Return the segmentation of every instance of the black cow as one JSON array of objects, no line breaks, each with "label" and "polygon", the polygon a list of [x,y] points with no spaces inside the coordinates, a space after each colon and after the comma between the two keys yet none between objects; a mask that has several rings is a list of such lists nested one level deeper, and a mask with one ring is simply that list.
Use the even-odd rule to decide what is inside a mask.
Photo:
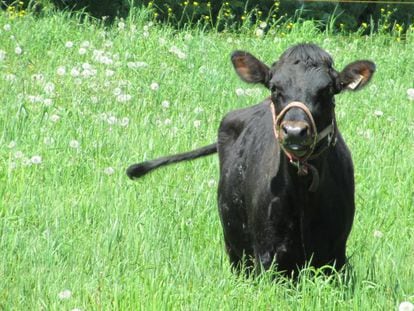
[{"label": "black cow", "polygon": [[338,269],[344,266],[346,242],[352,226],[354,215],[354,176],[351,155],[336,125],[334,95],[346,90],[358,90],[368,83],[375,70],[375,63],[365,60],[353,62],[339,72],[334,69],[332,59],[328,53],[314,44],[300,44],[287,49],[270,68],[247,52],[237,51],[232,54],[231,59],[237,73],[244,82],[262,84],[271,91],[271,96],[258,105],[228,113],[221,122],[217,143],[189,152],[132,165],[126,170],[129,178],[136,178],[160,166],[218,152],[220,164],[220,179],[218,189],[218,204],[226,248],[232,266],[236,268],[243,266],[249,269],[255,266],[267,269],[274,264],[278,270],[290,275],[308,263],[316,267],[332,264]]}]

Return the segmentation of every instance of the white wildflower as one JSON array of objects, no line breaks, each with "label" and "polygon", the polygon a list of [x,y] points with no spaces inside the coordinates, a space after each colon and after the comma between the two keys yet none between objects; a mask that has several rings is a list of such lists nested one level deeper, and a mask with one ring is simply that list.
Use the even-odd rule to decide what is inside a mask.
[{"label": "white wildflower", "polygon": [[80,71],[76,68],[72,68],[70,73],[72,77],[76,77],[80,75]]},{"label": "white wildflower", "polygon": [[214,186],[215,186],[216,182],[215,179],[210,179],[207,183],[208,187],[210,187],[210,188]]},{"label": "white wildflower", "polygon": [[409,88],[407,91],[408,98],[411,100],[414,100],[414,88]]},{"label": "white wildflower", "polygon": [[33,164],[39,164],[43,161],[42,160],[41,156],[37,155],[35,155],[30,158],[30,162]]},{"label": "white wildflower", "polygon": [[16,80],[16,75],[9,73],[11,74],[5,74],[4,79],[7,81],[11,82]]},{"label": "white wildflower", "polygon": [[50,82],[47,82],[44,87],[44,90],[46,94],[50,95],[54,93],[55,87],[54,83]]},{"label": "white wildflower", "polygon": [[48,107],[52,106],[53,102],[54,101],[50,98],[46,98],[43,100],[43,104],[47,107]]},{"label": "white wildflower", "polygon": [[118,119],[114,116],[109,116],[107,119],[108,124],[112,125],[116,124],[117,120]]},{"label": "white wildflower", "polygon": [[129,122],[129,118],[127,117],[123,117],[120,122],[120,125],[124,127],[128,126]]},{"label": "white wildflower", "polygon": [[11,29],[11,25],[9,24],[5,24],[3,27],[4,30],[6,31],[10,31]]},{"label": "white wildflower", "polygon": [[255,35],[258,37],[263,37],[264,35],[264,33],[263,29],[259,28],[258,27],[255,31]]},{"label": "white wildflower", "polygon": [[59,66],[56,71],[57,75],[62,76],[66,74],[66,68],[63,66]]},{"label": "white wildflower", "polygon": [[76,140],[71,140],[69,143],[69,145],[71,148],[78,149],[80,147],[80,143]]},{"label": "white wildflower", "polygon": [[164,120],[164,125],[171,125],[172,124],[172,120],[168,118]]},{"label": "white wildflower", "polygon": [[195,120],[193,123],[194,127],[199,128],[201,124],[201,121],[199,120]]},{"label": "white wildflower", "polygon": [[378,117],[382,117],[384,113],[383,112],[379,110],[375,110],[374,113],[375,116]]},{"label": "white wildflower", "polygon": [[0,61],[3,61],[4,60],[6,56],[6,52],[4,50],[0,50]]},{"label": "white wildflower", "polygon": [[60,120],[60,116],[56,114],[54,114],[50,116],[50,119],[51,121],[56,123],[57,122]]},{"label": "white wildflower", "polygon": [[161,104],[164,109],[168,109],[170,106],[170,102],[166,100],[163,100]]},{"label": "white wildflower", "polygon": [[19,151],[17,151],[14,153],[14,157],[17,159],[19,159],[23,158],[24,155],[23,152]]},{"label": "white wildflower", "polygon": [[132,98],[133,97],[129,94],[120,94],[118,95],[117,96],[117,101],[120,102],[127,102],[131,100]]},{"label": "white wildflower", "polygon": [[162,46],[166,45],[167,42],[166,39],[161,37],[158,41],[160,46]]},{"label": "white wildflower", "polygon": [[193,38],[191,34],[187,33],[186,35],[185,33],[184,40],[189,41]]},{"label": "white wildflower", "polygon": [[203,112],[205,110],[201,107],[198,107],[194,109],[194,113],[199,114]]},{"label": "white wildflower", "polygon": [[107,175],[111,175],[114,174],[115,170],[111,167],[108,167],[104,169],[104,173]]},{"label": "white wildflower", "polygon": [[23,51],[21,47],[20,46],[16,46],[15,49],[15,54],[20,55],[21,55]]},{"label": "white wildflower", "polygon": [[91,96],[90,101],[92,102],[90,103],[96,104],[100,101],[99,100],[97,96]]},{"label": "white wildflower", "polygon": [[105,75],[106,77],[110,77],[114,75],[115,72],[113,70],[107,69],[105,71]]},{"label": "white wildflower", "polygon": [[148,31],[144,31],[143,33],[143,37],[146,38],[150,37],[149,36],[149,32]]},{"label": "white wildflower", "polygon": [[43,140],[44,144],[47,145],[53,145],[54,143],[54,139],[51,137],[45,137]]},{"label": "white wildflower", "polygon": [[122,94],[122,90],[118,87],[113,90],[113,95],[117,96]]},{"label": "white wildflower", "polygon": [[17,144],[16,141],[12,140],[13,141],[10,141],[7,147],[10,149],[11,149],[15,148]]},{"label": "white wildflower", "polygon": [[62,300],[64,300],[68,299],[72,296],[72,292],[71,291],[66,289],[67,290],[64,290],[58,294],[58,298]]},{"label": "white wildflower", "polygon": [[72,41],[68,41],[65,43],[65,47],[68,48],[72,48],[74,45]]},{"label": "white wildflower", "polygon": [[81,55],[83,55],[87,53],[87,50],[85,48],[81,47],[80,49],[79,47],[78,53]]},{"label": "white wildflower", "polygon": [[259,24],[259,26],[261,29],[265,29],[267,25],[267,23],[263,21]]},{"label": "white wildflower", "polygon": [[159,89],[159,84],[155,82],[152,82],[150,86],[151,90],[156,91]]},{"label": "white wildflower", "polygon": [[245,95],[245,93],[244,89],[240,88],[237,88],[235,91],[237,96],[241,96]]},{"label": "white wildflower", "polygon": [[408,301],[403,301],[405,302],[401,302],[398,309],[400,311],[414,311],[414,304]]},{"label": "white wildflower", "polygon": [[80,44],[80,47],[85,48],[89,48],[90,46],[90,42],[86,40],[84,41]]},{"label": "white wildflower", "polygon": [[124,30],[125,28],[125,23],[121,21],[120,21],[117,26],[118,26],[118,30]]},{"label": "white wildflower", "polygon": [[375,238],[381,238],[383,237],[383,233],[382,232],[378,230],[374,230],[373,235]]},{"label": "white wildflower", "polygon": [[131,69],[135,69],[148,67],[148,64],[146,62],[140,61],[136,61],[138,62],[129,62],[127,63],[127,67]]}]

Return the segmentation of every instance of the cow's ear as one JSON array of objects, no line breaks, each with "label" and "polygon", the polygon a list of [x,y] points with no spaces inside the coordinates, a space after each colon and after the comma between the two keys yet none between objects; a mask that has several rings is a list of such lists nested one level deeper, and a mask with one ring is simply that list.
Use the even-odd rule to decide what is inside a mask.
[{"label": "cow's ear", "polygon": [[355,91],[360,89],[368,83],[372,77],[374,73],[376,68],[374,63],[370,61],[366,60],[360,60],[349,64],[340,72],[339,77],[341,88],[344,90],[350,90]]},{"label": "cow's ear", "polygon": [[269,67],[263,63],[251,54],[247,52],[241,51],[234,51],[231,56],[231,60],[236,72],[242,80],[248,83],[260,83],[268,87],[270,78]]}]

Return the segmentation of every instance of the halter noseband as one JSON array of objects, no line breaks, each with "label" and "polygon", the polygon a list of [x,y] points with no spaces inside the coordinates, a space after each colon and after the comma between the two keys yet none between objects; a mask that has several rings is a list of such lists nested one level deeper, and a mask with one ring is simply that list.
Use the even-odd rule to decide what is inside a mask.
[{"label": "halter noseband", "polygon": [[[270,103],[270,108],[272,113],[274,134],[277,141],[278,141],[281,148],[289,160],[290,163],[298,168],[298,175],[303,176],[309,174],[309,168],[312,172],[313,178],[309,191],[315,192],[319,183],[319,174],[315,167],[307,162],[308,161],[316,158],[332,145],[333,147],[336,143],[335,118],[333,114],[331,125],[329,125],[319,133],[318,132],[314,119],[310,111],[305,104],[296,101],[290,103],[276,116],[275,108],[272,100]],[[298,108],[304,111],[311,123],[311,134],[312,142],[307,151],[302,157],[298,157],[291,153],[284,147],[280,133],[282,121],[287,112],[293,108]],[[318,143],[326,137],[328,137],[326,146],[316,153],[314,152]]]}]

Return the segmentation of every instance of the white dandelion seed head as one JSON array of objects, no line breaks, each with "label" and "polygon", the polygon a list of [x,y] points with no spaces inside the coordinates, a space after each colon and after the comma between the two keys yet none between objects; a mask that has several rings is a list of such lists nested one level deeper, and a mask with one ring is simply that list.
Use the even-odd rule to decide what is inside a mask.
[{"label": "white dandelion seed head", "polygon": [[127,63],[127,67],[131,69],[136,69],[148,67],[148,64],[146,62],[140,61],[136,61],[138,62],[129,62]]},{"label": "white dandelion seed head", "polygon": [[229,37],[230,38],[227,38],[226,42],[229,43],[233,43],[233,38]]},{"label": "white dandelion seed head", "polygon": [[414,100],[414,88],[409,88],[407,91],[407,93],[409,100]]},{"label": "white dandelion seed head", "polygon": [[42,159],[40,155],[35,155],[30,158],[30,162],[33,164],[41,164],[42,160]]},{"label": "white dandelion seed head", "polygon": [[86,40],[84,41],[80,44],[80,47],[85,48],[89,48],[91,45],[89,41]]},{"label": "white dandelion seed head", "polygon": [[118,22],[118,26],[117,24],[119,30],[124,30],[125,28],[125,23],[122,21]]},{"label": "white dandelion seed head", "polygon": [[71,298],[72,294],[73,293],[69,290],[67,289],[65,290],[64,290],[59,293],[58,294],[58,298],[62,300],[65,300]]},{"label": "white dandelion seed head", "polygon": [[260,28],[262,29],[266,28],[267,24],[266,22],[262,21],[259,25]]},{"label": "white dandelion seed head", "polygon": [[9,24],[5,24],[3,27],[4,30],[6,31],[10,31],[11,29],[11,25]]},{"label": "white dandelion seed head", "polygon": [[258,27],[255,31],[255,35],[258,37],[263,37],[264,35],[264,33],[263,29],[259,28]]},{"label": "white dandelion seed head", "polygon": [[172,120],[168,118],[164,120],[164,125],[171,125],[172,124]]},{"label": "white dandelion seed head", "polygon": [[161,37],[158,41],[160,46],[162,46],[166,45],[167,42],[166,39]]},{"label": "white dandelion seed head", "polygon": [[72,41],[68,41],[65,43],[65,47],[67,48],[71,48],[75,45],[74,44]]},{"label": "white dandelion seed head", "polygon": [[50,116],[50,120],[55,123],[59,121],[60,120],[60,116],[56,114],[54,114]]},{"label": "white dandelion seed head", "polygon": [[59,66],[56,71],[57,75],[62,76],[66,74],[66,70],[65,66]]},{"label": "white dandelion seed head", "polygon": [[119,94],[118,96],[117,94],[117,99],[115,99],[119,102],[121,102],[121,103],[130,101],[132,98],[133,97],[129,94]]},{"label": "white dandelion seed head", "polygon": [[150,86],[151,90],[156,91],[159,89],[159,84],[155,82],[152,82]]},{"label": "white dandelion seed head", "polygon": [[148,31],[144,31],[143,33],[143,37],[146,38],[150,37],[149,36],[149,32]]},{"label": "white dandelion seed head", "polygon": [[379,110],[375,110],[374,113],[375,116],[378,117],[382,117],[384,113],[383,112]]},{"label": "white dandelion seed head", "polygon": [[46,98],[43,100],[43,104],[47,107],[48,107],[52,106],[53,102],[54,101],[50,98]]},{"label": "white dandelion seed head", "polygon": [[245,95],[245,93],[244,89],[240,88],[237,88],[235,91],[237,96],[241,96]]},{"label": "white dandelion seed head", "polygon": [[54,143],[54,138],[50,137],[45,137],[43,140],[44,144],[47,145],[53,145]]},{"label": "white dandelion seed head", "polygon": [[0,50],[0,61],[3,61],[4,60],[6,56],[6,52],[4,50]]},{"label": "white dandelion seed head", "polygon": [[16,141],[12,140],[12,142],[11,140],[7,146],[10,150],[11,149],[15,148],[17,144]]},{"label": "white dandelion seed head", "polygon": [[16,75],[12,74],[5,74],[4,79],[7,81],[11,82],[16,80]]},{"label": "white dandelion seed head", "polygon": [[54,93],[55,89],[55,84],[52,82],[47,82],[44,87],[44,90],[46,94],[50,95]]},{"label": "white dandelion seed head", "polygon": [[15,50],[15,54],[20,55],[24,52],[23,51],[21,47],[20,46],[16,46],[14,52]]},{"label": "white dandelion seed head", "polygon": [[120,122],[120,125],[124,127],[128,126],[129,122],[129,118],[127,117],[123,117]]},{"label": "white dandelion seed head", "polygon": [[405,302],[401,302],[398,309],[400,311],[414,311],[414,304],[408,301],[403,301]]},{"label": "white dandelion seed head", "polygon": [[162,104],[162,108],[167,109],[170,107],[170,102],[166,100],[164,100],[163,102],[162,100],[161,106]]},{"label": "white dandelion seed head", "polygon": [[201,120],[195,120],[193,123],[193,124],[195,128],[199,128],[201,125]]},{"label": "white dandelion seed head", "polygon": [[78,51],[79,55],[84,55],[88,52],[87,51],[84,47],[80,47]]},{"label": "white dandelion seed head", "polygon": [[122,92],[121,88],[117,87],[113,90],[113,95],[118,96],[122,94]]},{"label": "white dandelion seed head", "polygon": [[22,151],[16,151],[14,154],[14,156],[16,159],[20,159],[23,158],[24,155]]},{"label": "white dandelion seed head", "polygon": [[72,77],[76,77],[80,75],[80,73],[79,68],[78,70],[75,66],[75,68],[72,68],[70,73]]},{"label": "white dandelion seed head", "polygon": [[91,96],[90,101],[92,102],[90,103],[96,104],[100,101],[99,100],[97,96]]},{"label": "white dandelion seed head", "polygon": [[215,186],[216,182],[215,179],[210,179],[207,183],[208,187],[210,187],[210,188]]},{"label": "white dandelion seed head", "polygon": [[106,167],[104,170],[104,172],[106,175],[110,175],[114,174],[115,171],[114,168],[110,167]]},{"label": "white dandelion seed head", "polygon": [[202,107],[197,107],[194,109],[194,113],[199,114],[205,111],[204,110]]},{"label": "white dandelion seed head", "polygon": [[114,116],[109,116],[107,119],[108,124],[112,125],[116,124],[117,120],[118,119]]},{"label": "white dandelion seed head", "polygon": [[378,230],[374,230],[373,235],[375,238],[381,238],[383,237],[383,233],[382,232]]},{"label": "white dandelion seed head", "polygon": [[80,145],[79,141],[75,140],[71,140],[69,143],[69,146],[72,148],[77,149],[81,146]]}]

